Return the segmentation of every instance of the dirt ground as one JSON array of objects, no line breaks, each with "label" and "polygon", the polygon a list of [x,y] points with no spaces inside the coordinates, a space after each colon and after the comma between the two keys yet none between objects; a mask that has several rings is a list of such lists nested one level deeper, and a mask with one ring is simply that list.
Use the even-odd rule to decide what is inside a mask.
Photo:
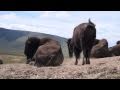
[{"label": "dirt ground", "polygon": [[120,79],[120,56],[116,56],[118,57],[112,57],[97,59],[91,59],[91,64],[89,65],[82,65],[82,59],[79,60],[79,64],[78,65],[74,65],[75,60],[73,59],[75,58],[69,59],[65,59],[62,65],[61,66],[53,67],[41,67],[37,68],[37,67],[31,65],[21,64],[16,64],[18,63],[12,64],[4,64],[0,65],[0,79]]}]

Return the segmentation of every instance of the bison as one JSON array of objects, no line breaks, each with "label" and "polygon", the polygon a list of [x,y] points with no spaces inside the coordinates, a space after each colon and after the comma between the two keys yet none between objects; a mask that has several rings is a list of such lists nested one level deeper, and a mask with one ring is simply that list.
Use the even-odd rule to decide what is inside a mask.
[{"label": "bison", "polygon": [[35,61],[35,64],[34,65],[39,67],[40,66],[57,66],[63,63],[64,57],[62,52],[61,45],[60,46],[59,42],[49,38],[44,38],[40,39],[35,37],[30,37],[32,38],[28,38],[27,42],[26,40],[25,51],[24,50],[25,54],[27,57],[28,62],[27,63],[31,61]]},{"label": "bison", "polygon": [[102,58],[111,56],[108,48],[108,43],[106,39],[99,40],[97,39],[94,41],[96,42],[91,51],[91,57],[98,58]]},{"label": "bison", "polygon": [[109,48],[109,52],[110,52],[112,56],[120,56],[120,44],[118,44],[114,46]]},{"label": "bison", "polygon": [[84,23],[80,24],[74,28],[73,35],[73,37],[69,39],[68,38],[67,46],[68,44],[69,56],[72,57],[74,52],[76,60],[75,63],[76,66],[78,63],[78,59],[80,58],[80,54],[83,50],[83,56],[84,54],[82,65],[86,64],[90,64],[90,58],[89,60],[90,56],[90,53],[92,48],[94,44],[94,42],[96,38],[96,30],[95,25],[94,23],[90,21],[90,18],[88,23]]}]

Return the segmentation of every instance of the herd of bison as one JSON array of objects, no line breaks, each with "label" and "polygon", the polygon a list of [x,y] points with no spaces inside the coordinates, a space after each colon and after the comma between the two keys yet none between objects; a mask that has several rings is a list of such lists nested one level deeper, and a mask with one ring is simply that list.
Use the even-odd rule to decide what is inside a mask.
[{"label": "herd of bison", "polygon": [[[102,40],[96,39],[96,26],[89,18],[88,22],[79,24],[79,25],[74,28],[73,32],[73,36],[67,40],[67,43],[69,55],[70,58],[74,56],[73,55],[75,56],[75,63],[73,64],[77,65],[78,64],[78,60],[80,57],[80,53],[83,52],[83,54],[82,65],[86,64],[90,64],[90,58],[102,58],[106,57],[119,56],[120,54],[120,41],[117,41],[115,46],[109,48],[108,45],[108,43],[106,39],[100,39]],[[34,62],[34,66],[40,67],[43,66],[58,66],[62,64],[64,60],[64,57],[60,43],[57,41],[47,37],[41,39],[37,37],[30,37],[26,40],[25,45],[24,53],[27,59],[26,62],[26,64],[31,64],[29,63]],[[3,64],[2,60],[0,60],[0,64]]]}]

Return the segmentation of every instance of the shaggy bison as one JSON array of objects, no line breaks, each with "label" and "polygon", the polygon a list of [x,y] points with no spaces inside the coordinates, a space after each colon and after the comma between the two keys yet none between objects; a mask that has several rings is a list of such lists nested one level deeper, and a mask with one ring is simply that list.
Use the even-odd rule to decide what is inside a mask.
[{"label": "shaggy bison", "polygon": [[[90,53],[92,48],[94,44],[94,42],[96,38],[96,31],[95,24],[90,21],[90,18],[88,23],[84,23],[80,24],[74,28],[73,35],[73,36],[70,40],[69,38],[67,43],[68,43],[69,56],[71,57],[74,55],[72,55],[74,51],[74,53],[76,58],[75,65],[79,64],[78,63],[78,59],[80,58],[80,54],[82,50],[83,52],[83,56],[84,54],[82,65],[86,64],[90,64],[90,59],[89,61],[90,55]],[[84,58],[85,56],[85,60]]]},{"label": "shaggy bison", "polygon": [[63,63],[64,57],[62,52],[61,45],[59,44],[60,43],[52,39],[48,38],[44,38],[40,39],[35,37],[30,37],[32,38],[28,38],[27,42],[26,40],[25,51],[24,50],[25,54],[27,57],[28,62],[33,61],[35,61],[35,64],[34,65],[39,67],[40,66],[57,66]]}]

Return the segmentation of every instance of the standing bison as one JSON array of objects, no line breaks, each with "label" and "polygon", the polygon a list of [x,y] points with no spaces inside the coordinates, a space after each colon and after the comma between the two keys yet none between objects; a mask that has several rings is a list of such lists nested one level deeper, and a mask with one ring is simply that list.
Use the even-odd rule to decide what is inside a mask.
[{"label": "standing bison", "polygon": [[31,37],[30,39],[29,37],[25,44],[25,50],[24,52],[27,57],[27,63],[29,63],[31,61],[35,61],[35,64],[34,65],[39,67],[40,66],[57,66],[63,63],[64,57],[62,52],[61,45],[59,44],[60,43],[52,39],[48,38],[38,39],[40,38],[35,37]]},{"label": "standing bison", "polygon": [[96,38],[96,31],[95,24],[90,21],[90,18],[88,23],[83,23],[79,25],[74,28],[73,36],[70,40],[69,38],[67,43],[68,43],[69,56],[71,57],[74,55],[72,55],[74,51],[74,53],[76,58],[75,65],[79,64],[78,63],[78,59],[80,58],[80,54],[83,50],[83,56],[84,54],[82,65],[86,64],[90,64],[90,56],[91,50],[94,44],[94,42]]}]

